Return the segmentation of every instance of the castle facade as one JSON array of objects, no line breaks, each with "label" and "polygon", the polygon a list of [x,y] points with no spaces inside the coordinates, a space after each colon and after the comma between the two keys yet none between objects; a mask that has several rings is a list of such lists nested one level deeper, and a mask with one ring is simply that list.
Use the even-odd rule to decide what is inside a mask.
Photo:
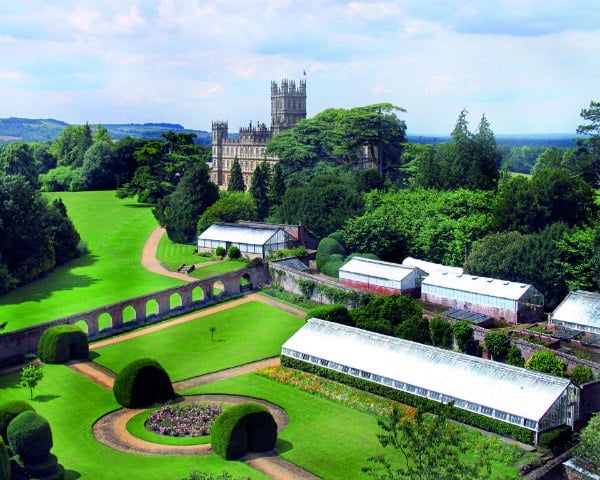
[{"label": "castle facade", "polygon": [[265,153],[266,143],[277,134],[295,125],[299,120],[306,119],[306,81],[301,79],[296,87],[296,81],[284,79],[279,86],[274,80],[271,84],[271,124],[269,128],[263,122],[253,126],[251,121],[248,126],[239,128],[239,138],[229,138],[228,127],[228,122],[219,120],[212,122],[212,157],[211,180],[222,189],[227,188],[234,159],[238,158],[246,187],[249,188],[252,175],[259,163],[265,160],[271,165],[278,161],[278,157],[267,157]]}]

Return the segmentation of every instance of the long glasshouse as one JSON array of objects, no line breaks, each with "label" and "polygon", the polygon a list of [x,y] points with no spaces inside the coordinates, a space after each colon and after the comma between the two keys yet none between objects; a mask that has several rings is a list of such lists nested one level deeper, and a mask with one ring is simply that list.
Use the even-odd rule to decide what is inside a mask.
[{"label": "long glasshouse", "polygon": [[419,295],[420,289],[420,285],[423,274],[419,274],[418,268],[408,267],[394,263],[358,257],[353,257],[344,265],[339,270],[339,278],[341,283],[346,286],[356,288],[377,294],[389,295],[392,294],[402,294]]},{"label": "long glasshouse", "polygon": [[561,378],[408,341],[319,319],[312,318],[282,346],[282,356],[340,372],[414,395],[445,403],[453,402],[455,407],[533,431],[537,442],[539,433],[563,425],[572,426],[579,415],[579,390],[569,379]]},{"label": "long glasshouse", "polygon": [[533,322],[543,320],[543,295],[531,285],[520,283],[465,274],[459,274],[438,271],[432,273],[423,280],[421,288],[421,299],[426,302],[445,306],[451,308],[480,313],[495,318],[503,319],[511,323]]},{"label": "long glasshouse", "polygon": [[550,323],[555,326],[595,334],[600,334],[600,293],[577,290],[579,291],[570,292],[557,307],[550,316]]}]

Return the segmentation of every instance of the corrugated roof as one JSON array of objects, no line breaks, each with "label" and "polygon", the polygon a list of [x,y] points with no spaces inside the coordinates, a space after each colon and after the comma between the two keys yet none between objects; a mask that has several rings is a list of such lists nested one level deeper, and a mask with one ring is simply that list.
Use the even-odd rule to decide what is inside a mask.
[{"label": "corrugated roof", "polygon": [[340,268],[340,275],[344,272],[360,274],[373,277],[392,280],[401,281],[415,271],[413,268],[394,263],[358,257],[354,257]]},{"label": "corrugated roof", "polygon": [[255,245],[264,245],[279,231],[272,228],[258,228],[254,227],[230,224],[226,224],[214,223],[197,238],[205,240],[212,240]]},{"label": "corrugated roof", "polygon": [[282,347],[311,355],[436,392],[533,420],[539,421],[570,384],[570,380],[437,348],[313,318],[291,337]]},{"label": "corrugated roof", "polygon": [[402,265],[412,267],[416,267],[420,269],[425,273],[430,274],[434,272],[443,271],[450,272],[456,274],[462,274],[464,271],[462,267],[455,267],[429,262],[411,257],[407,257],[402,261]]},{"label": "corrugated roof", "polygon": [[589,292],[580,290],[569,293],[558,306],[551,315],[552,320],[564,321],[587,326],[600,327],[600,293],[596,292]]},{"label": "corrugated roof", "polygon": [[466,274],[456,274],[438,271],[431,274],[424,279],[422,283],[423,287],[429,285],[442,287],[457,291],[476,293],[493,297],[518,300],[524,296],[526,292],[533,288],[532,285]]}]

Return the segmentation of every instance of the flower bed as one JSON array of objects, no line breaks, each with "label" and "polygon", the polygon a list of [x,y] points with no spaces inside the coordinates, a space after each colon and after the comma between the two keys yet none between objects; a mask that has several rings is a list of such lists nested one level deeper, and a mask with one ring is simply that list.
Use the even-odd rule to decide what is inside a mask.
[{"label": "flower bed", "polygon": [[160,434],[175,437],[198,437],[205,436],[210,434],[210,428],[215,419],[223,412],[221,406],[214,404],[185,403],[178,405],[166,405],[151,413],[146,421],[145,426],[148,430]]}]

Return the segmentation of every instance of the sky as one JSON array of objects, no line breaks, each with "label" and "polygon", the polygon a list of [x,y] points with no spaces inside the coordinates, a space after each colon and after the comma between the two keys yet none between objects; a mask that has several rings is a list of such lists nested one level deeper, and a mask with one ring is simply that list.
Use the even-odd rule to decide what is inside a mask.
[{"label": "sky", "polygon": [[379,1],[305,0],[30,0],[24,1],[0,0],[0,117],[53,118],[75,124],[170,122],[194,129],[210,131],[212,120],[228,120],[230,132],[258,121],[270,124],[270,81],[306,79],[308,117],[329,108],[350,108],[388,101],[407,110],[397,115],[406,122],[409,134],[450,134],[462,109],[467,109],[470,130],[475,130],[484,114],[496,134],[573,133],[582,122],[580,111],[600,99],[600,0],[383,0]]}]

